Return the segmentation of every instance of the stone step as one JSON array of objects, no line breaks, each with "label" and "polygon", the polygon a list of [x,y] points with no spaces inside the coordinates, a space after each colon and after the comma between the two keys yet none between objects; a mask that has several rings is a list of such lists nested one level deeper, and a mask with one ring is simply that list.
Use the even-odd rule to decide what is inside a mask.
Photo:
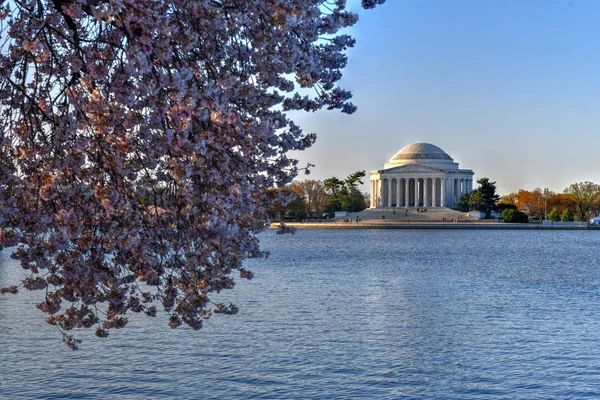
[{"label": "stone step", "polygon": [[371,209],[355,213],[348,213],[346,217],[339,218],[342,220],[347,219],[355,220],[357,215],[362,221],[371,220],[407,221],[407,219],[411,221],[439,221],[466,220],[472,218],[468,218],[468,213],[458,211],[443,207],[437,208],[427,208],[427,211],[421,212],[416,208],[410,208],[407,210],[403,208],[394,210],[388,209]]}]

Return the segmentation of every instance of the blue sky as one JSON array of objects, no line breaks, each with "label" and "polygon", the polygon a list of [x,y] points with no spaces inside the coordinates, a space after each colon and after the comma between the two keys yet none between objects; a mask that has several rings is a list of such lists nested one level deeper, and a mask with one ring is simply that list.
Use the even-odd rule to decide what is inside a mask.
[{"label": "blue sky", "polygon": [[[486,176],[496,182],[500,194],[539,187],[561,192],[571,183],[589,180],[600,184],[600,157],[596,155],[600,139],[600,0],[388,0],[386,4],[370,11],[360,11],[360,22],[349,31],[357,40],[357,46],[349,52],[349,64],[340,85],[352,91],[358,111],[350,116],[332,111],[293,115],[306,132],[318,132],[317,142],[310,150],[293,154],[303,163],[315,163],[310,179],[320,179],[335,176],[342,178],[355,171],[378,169],[401,148],[413,142],[428,142],[441,147],[464,168],[474,169],[476,179]],[[358,1],[351,1],[352,8],[359,10]]]}]

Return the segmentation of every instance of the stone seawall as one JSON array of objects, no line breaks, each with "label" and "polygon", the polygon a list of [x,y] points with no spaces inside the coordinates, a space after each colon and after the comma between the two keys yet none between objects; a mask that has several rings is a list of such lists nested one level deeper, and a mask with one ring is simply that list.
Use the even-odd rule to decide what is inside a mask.
[{"label": "stone seawall", "polygon": [[[328,222],[318,223],[314,222],[300,223],[290,223],[285,226],[301,229],[450,229],[483,230],[487,229],[502,230],[588,230],[588,226],[584,225],[550,225],[538,224],[496,223],[467,222],[447,223],[395,223],[351,222],[347,223],[341,222]],[[280,227],[280,223],[274,223],[269,227],[278,229]]]}]

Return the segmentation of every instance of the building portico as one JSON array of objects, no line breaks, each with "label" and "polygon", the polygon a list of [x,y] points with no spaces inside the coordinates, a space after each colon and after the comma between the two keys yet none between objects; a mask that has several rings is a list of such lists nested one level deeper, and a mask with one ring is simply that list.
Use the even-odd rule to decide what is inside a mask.
[{"label": "building portico", "polygon": [[437,146],[425,143],[417,143],[406,146],[402,149],[384,165],[384,169],[370,172],[371,186],[371,208],[402,207],[454,207],[462,194],[470,193],[473,189],[473,170],[458,169],[458,164]]}]

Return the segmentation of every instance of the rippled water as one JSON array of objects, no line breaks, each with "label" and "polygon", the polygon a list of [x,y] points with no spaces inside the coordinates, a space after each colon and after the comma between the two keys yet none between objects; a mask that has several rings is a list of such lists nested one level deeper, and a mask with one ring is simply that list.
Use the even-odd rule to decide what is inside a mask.
[{"label": "rippled water", "polygon": [[[279,236],[270,231],[263,235],[264,249],[272,251],[269,259],[246,263],[257,277],[222,296],[237,303],[241,310],[237,316],[216,316],[200,331],[167,328],[165,319],[134,318],[126,330],[114,331],[108,339],[97,339],[89,332],[78,334],[84,341],[78,353],[65,348],[58,332],[44,323],[42,313],[34,308],[37,292],[0,297],[0,398],[71,398],[94,399],[119,398],[175,398],[384,399],[568,399],[598,398],[600,394],[600,231],[513,231],[301,230],[294,236]],[[0,287],[14,282],[21,273],[5,251],[0,252]]]}]

